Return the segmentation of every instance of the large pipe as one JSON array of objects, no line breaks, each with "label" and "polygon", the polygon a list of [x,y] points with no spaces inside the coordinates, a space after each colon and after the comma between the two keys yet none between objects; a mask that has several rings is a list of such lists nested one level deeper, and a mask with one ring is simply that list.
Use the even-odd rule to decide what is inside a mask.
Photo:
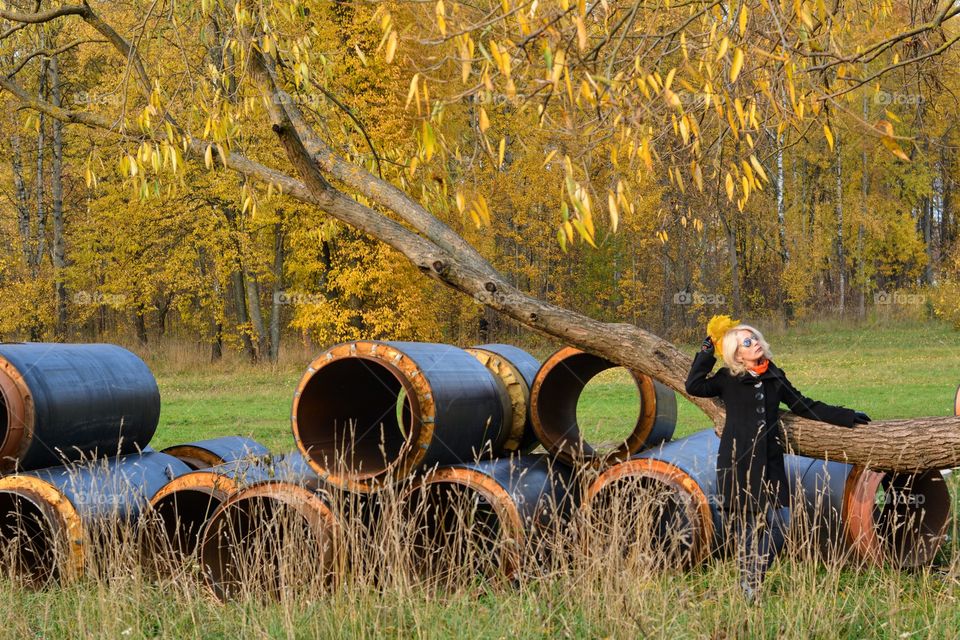
[{"label": "large pipe", "polygon": [[475,459],[491,453],[491,443],[499,440],[509,399],[489,371],[475,358],[456,346],[427,343],[359,341],[336,345],[314,360],[296,389],[292,411],[292,427],[297,445],[324,481],[341,488],[369,493],[384,482],[401,479],[418,469]]},{"label": "large pipe", "polygon": [[96,456],[112,456],[140,451],[148,444],[158,425],[160,406],[159,390],[152,374],[140,357],[118,346],[105,344],[0,343],[0,472],[35,469]]},{"label": "large pipe", "polygon": [[[172,551],[175,559],[181,559],[195,552],[204,528],[212,515],[229,497],[245,486],[275,480],[306,487],[316,490],[320,479],[298,451],[269,458],[239,459],[216,466],[195,470],[173,479],[158,491],[150,501],[150,512],[155,533],[159,535],[159,548]],[[158,550],[156,546],[149,550],[154,558]]]},{"label": "large pipe", "polygon": [[540,361],[527,352],[514,346],[505,344],[485,344],[465,349],[494,374],[496,379],[502,384],[510,401],[510,419],[506,421],[508,428],[503,430],[500,438],[493,446],[494,456],[501,457],[517,453],[526,454],[531,452],[540,444],[530,419],[530,391],[537,372],[541,365]]},{"label": "large pipe", "polygon": [[659,445],[605,470],[587,487],[584,500],[588,517],[601,535],[609,536],[612,543],[626,545],[622,552],[627,553],[630,547],[638,544],[669,565],[693,566],[721,547],[725,538],[717,483],[716,464],[720,440],[711,428],[683,438]]},{"label": "large pipe", "polygon": [[91,539],[98,527],[133,521],[140,515],[152,496],[173,478],[190,471],[188,466],[171,456],[156,451],[28,472],[0,478],[0,539],[10,555],[15,573],[33,583],[42,583],[58,578],[71,579],[83,573]]},{"label": "large pipe", "polygon": [[166,447],[162,452],[176,457],[195,470],[200,470],[244,459],[253,460],[267,458],[270,454],[269,449],[253,439],[239,436],[222,437]]},{"label": "large pipe", "polygon": [[326,586],[342,572],[343,549],[339,541],[339,525],[326,500],[318,493],[302,485],[273,480],[252,485],[233,494],[216,510],[205,529],[200,544],[200,559],[205,582],[217,597],[224,600],[244,594],[275,597],[291,589],[312,591]]},{"label": "large pipe", "polygon": [[939,470],[929,470],[916,474],[909,474],[867,469],[862,466],[787,455],[785,459],[791,489],[799,488],[803,498],[803,510],[795,514],[795,521],[826,557],[835,559],[844,556],[860,561],[876,564],[887,562],[898,567],[919,567],[931,564],[944,539],[950,518],[951,502],[948,488]]},{"label": "large pipe", "polygon": [[676,424],[677,407],[675,393],[659,382],[636,371],[630,371],[640,396],[640,414],[628,435],[614,446],[600,450],[597,444],[586,443],[577,420],[577,407],[580,396],[588,382],[599,373],[619,366],[603,358],[572,347],[567,347],[553,354],[538,371],[531,390],[531,418],[535,433],[548,451],[569,463],[586,460],[608,464],[626,459],[643,448],[654,446],[671,438]]},{"label": "large pipe", "polygon": [[551,554],[552,536],[569,513],[577,492],[571,489],[572,469],[544,455],[526,455],[444,467],[425,475],[421,481],[409,488],[402,497],[405,513],[411,528],[410,543],[416,566],[428,575],[461,572],[514,577],[524,568],[534,568]]}]

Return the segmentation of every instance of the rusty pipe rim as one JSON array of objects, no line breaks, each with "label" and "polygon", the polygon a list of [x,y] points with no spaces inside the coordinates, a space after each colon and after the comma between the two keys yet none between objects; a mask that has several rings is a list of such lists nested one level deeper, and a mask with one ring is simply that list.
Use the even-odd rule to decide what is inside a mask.
[{"label": "rusty pipe rim", "polygon": [[[434,434],[436,411],[431,387],[416,362],[401,351],[387,344],[370,341],[358,341],[333,346],[315,359],[308,368],[295,390],[291,417],[294,439],[308,463],[324,481],[343,489],[360,492],[376,491],[384,481],[404,477],[423,460]],[[310,387],[333,367],[347,361],[369,363],[386,371],[398,382],[405,395],[405,408],[409,413],[409,422],[403,442],[393,459],[384,461],[382,467],[370,471],[330,469],[319,456],[327,452],[314,447],[303,434],[312,427],[304,424],[305,393],[311,392]],[[366,427],[368,433],[373,427]]]},{"label": "rusty pipe rim", "polygon": [[954,415],[960,416],[960,387],[959,385],[955,394]]},{"label": "rusty pipe rim", "polygon": [[509,578],[515,577],[522,568],[521,550],[527,538],[527,532],[518,508],[508,491],[491,477],[472,469],[459,467],[447,467],[432,472],[421,481],[404,490],[400,495],[400,501],[408,510],[412,508],[414,498],[439,485],[453,485],[474,491],[480,495],[492,507],[499,526],[499,566],[504,577]]},{"label": "rusty pipe rim", "polygon": [[[231,592],[229,586],[231,582],[222,576],[215,577],[207,556],[216,556],[218,566],[223,567],[224,563],[223,553],[225,548],[216,539],[218,535],[222,535],[224,526],[229,527],[231,518],[244,503],[255,505],[273,503],[292,510],[310,530],[312,540],[321,551],[319,557],[304,559],[313,567],[325,568],[327,582],[332,582],[343,572],[339,521],[326,501],[318,494],[301,485],[280,481],[266,481],[242,489],[229,496],[216,510],[205,527],[199,545],[205,585],[220,600],[229,599]],[[241,540],[245,545],[249,541]]]},{"label": "rusty pipe rim", "polygon": [[34,429],[35,411],[32,395],[23,376],[9,361],[0,356],[0,471],[9,472],[16,469],[18,459],[27,449],[33,437]]},{"label": "rusty pipe rim", "polygon": [[224,459],[219,455],[203,447],[189,444],[182,444],[165,448],[161,452],[174,457],[178,458],[194,470],[198,470],[210,468],[224,463]]},{"label": "rusty pipe rim", "polygon": [[[639,392],[640,412],[634,428],[619,446],[607,452],[597,452],[584,439],[583,444],[590,452],[581,452],[579,445],[582,435],[576,419],[576,402],[589,381],[600,372],[621,366],[574,347],[565,347],[552,355],[540,368],[533,383],[530,400],[532,425],[537,436],[546,448],[568,463],[572,463],[583,460],[604,465],[626,460],[641,449],[653,429],[657,413],[656,392],[653,379],[637,371],[624,367],[631,375]],[[560,399],[573,397],[572,415],[566,414],[555,420],[544,414],[556,411]],[[559,382],[551,381],[551,375]]]},{"label": "rusty pipe rim", "polygon": [[681,469],[667,462],[650,458],[639,458],[620,463],[602,472],[586,489],[584,503],[588,513],[596,508],[594,502],[601,493],[609,489],[618,482],[627,479],[646,479],[660,483],[676,493],[685,497],[682,501],[689,521],[695,530],[694,541],[687,556],[686,565],[693,566],[699,563],[710,554],[714,532],[714,525],[710,504],[710,500],[696,481]]},{"label": "rusty pipe rim", "polygon": [[516,366],[503,356],[492,351],[476,347],[472,347],[464,350],[479,360],[495,377],[505,389],[509,400],[509,407],[511,414],[510,426],[503,441],[495,444],[495,453],[509,453],[519,451],[523,440],[529,408],[530,390],[522,374]]},{"label": "rusty pipe rim", "polygon": [[[40,532],[46,544],[51,545],[53,557],[50,566],[37,568],[50,576],[68,582],[83,576],[86,556],[85,542],[86,538],[85,527],[77,509],[64,493],[49,483],[33,476],[14,475],[0,478],[0,495],[6,496],[19,506],[25,504],[30,505],[42,515],[41,525],[46,529]],[[9,511],[0,515],[5,520],[11,515]]]},{"label": "rusty pipe rim", "polygon": [[950,516],[950,494],[939,470],[928,470],[918,474],[911,474],[872,470],[855,464],[846,480],[842,510],[845,543],[855,558],[877,565],[888,560],[901,567],[917,567],[931,564],[944,539]]}]

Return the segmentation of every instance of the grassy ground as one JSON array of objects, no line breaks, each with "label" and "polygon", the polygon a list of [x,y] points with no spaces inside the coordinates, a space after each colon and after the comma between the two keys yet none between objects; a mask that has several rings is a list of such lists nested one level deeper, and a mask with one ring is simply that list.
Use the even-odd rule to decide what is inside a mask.
[{"label": "grassy ground", "polygon": [[[640,637],[935,638],[960,637],[960,557],[955,531],[935,568],[903,573],[889,568],[834,568],[792,556],[775,566],[768,577],[768,597],[760,607],[749,608],[738,595],[733,562],[713,560],[689,572],[654,572],[617,559],[554,574],[516,587],[489,583],[445,593],[362,582],[346,586],[328,596],[310,592],[275,604],[217,603],[186,574],[159,583],[132,569],[37,592],[0,580],[0,637],[203,637],[432,637],[523,638],[552,637]],[[768,337],[776,359],[803,393],[813,398],[864,410],[875,419],[952,414],[954,393],[960,380],[960,354],[956,333],[944,326],[919,324],[866,328],[819,324]],[[154,443],[155,447],[220,435],[249,434],[279,452],[293,448],[288,416],[293,389],[308,361],[308,354],[292,354],[280,365],[268,370],[230,361],[216,366],[196,366],[190,361],[154,360],[163,398],[162,424]],[[634,419],[637,396],[622,374],[609,371],[588,385],[579,412],[587,439],[615,440]],[[704,415],[680,398],[677,434],[684,435],[709,425]],[[697,345],[684,345],[683,350],[692,355]]]}]

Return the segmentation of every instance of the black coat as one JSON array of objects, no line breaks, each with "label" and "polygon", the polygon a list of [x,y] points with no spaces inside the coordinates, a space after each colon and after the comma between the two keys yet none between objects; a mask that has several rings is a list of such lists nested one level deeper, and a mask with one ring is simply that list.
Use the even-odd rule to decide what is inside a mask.
[{"label": "black coat", "polygon": [[685,385],[688,394],[700,397],[721,397],[726,410],[726,421],[721,437],[717,462],[718,486],[724,509],[738,511],[745,509],[762,511],[769,507],[785,506],[790,502],[783,458],[785,447],[779,421],[781,402],[786,404],[794,413],[802,417],[848,427],[854,427],[855,410],[829,405],[805,397],[792,386],[781,369],[770,360],[767,370],[757,377],[749,372],[736,376],[732,375],[727,367],[720,368],[714,376],[708,376],[717,361],[712,351],[701,351],[695,357]]}]

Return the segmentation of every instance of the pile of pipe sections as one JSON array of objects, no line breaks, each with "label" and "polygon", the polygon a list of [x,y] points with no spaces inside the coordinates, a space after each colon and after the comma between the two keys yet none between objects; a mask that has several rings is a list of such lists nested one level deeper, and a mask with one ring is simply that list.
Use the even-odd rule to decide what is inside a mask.
[{"label": "pile of pipe sections", "polygon": [[[464,349],[445,344],[362,340],[333,345],[312,361],[294,391],[290,417],[295,449],[278,455],[250,438],[233,436],[180,444],[156,451],[148,447],[159,423],[161,397],[147,365],[131,352],[113,345],[0,344],[0,489],[0,546],[8,572],[34,585],[73,578],[95,568],[112,531],[135,529],[137,559],[155,573],[172,575],[196,566],[210,592],[220,599],[326,589],[388,547],[376,539],[393,534],[416,574],[428,581],[477,577],[512,580],[543,574],[577,554],[607,554],[607,562],[646,557],[660,567],[691,567],[732,548],[718,493],[715,469],[719,440],[711,428],[674,440],[678,404],[672,390],[646,375],[627,370],[638,400],[636,416],[612,428],[618,436],[597,440],[577,416],[588,382],[619,365],[569,346],[542,362],[517,346],[490,343]],[[840,463],[787,455],[786,464],[793,500],[792,535],[810,542],[825,557],[912,567],[930,565],[939,548],[951,512],[944,476],[935,470],[913,475],[880,472]]]}]

